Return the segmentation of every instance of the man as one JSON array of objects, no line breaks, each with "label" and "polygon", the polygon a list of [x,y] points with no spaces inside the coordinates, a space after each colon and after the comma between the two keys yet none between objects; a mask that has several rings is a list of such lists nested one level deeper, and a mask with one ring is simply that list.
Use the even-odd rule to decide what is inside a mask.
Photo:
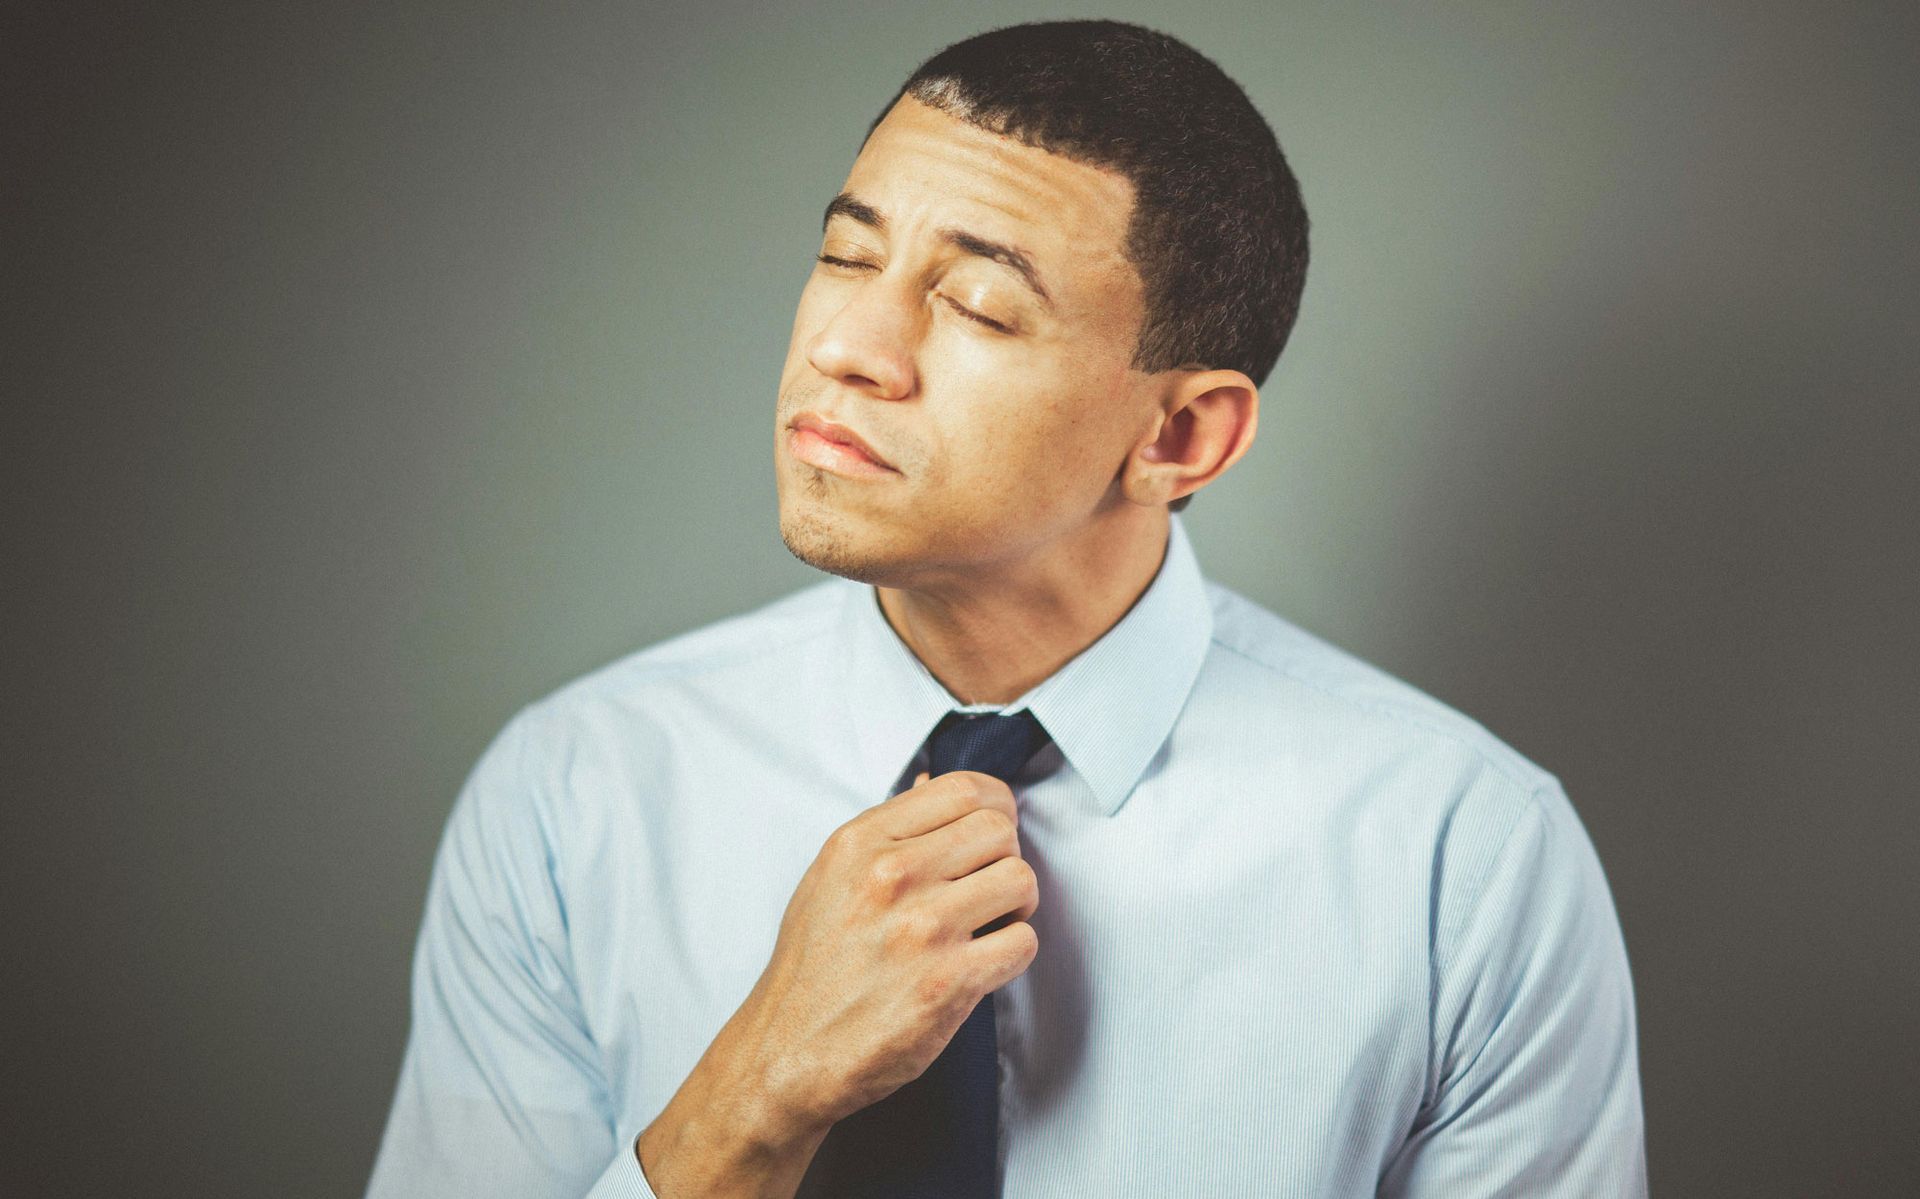
[{"label": "man", "polygon": [[412,1033],[369,1193],[376,1196],[1360,1195],[1637,1195],[1645,1190],[1633,1001],[1622,937],[1594,849],[1556,780],[1466,718],[1201,577],[1176,508],[1243,456],[1255,436],[1258,390],[1286,341],[1305,279],[1307,216],[1268,126],[1214,64],[1169,36],[1113,22],[1058,22],[1001,29],[950,47],[918,70],[872,128],[826,218],[820,258],[802,294],[777,400],[775,458],[782,536],[795,555],[839,578],[636,654],[531,705],[489,747],[458,800],[436,862],[416,957]]}]

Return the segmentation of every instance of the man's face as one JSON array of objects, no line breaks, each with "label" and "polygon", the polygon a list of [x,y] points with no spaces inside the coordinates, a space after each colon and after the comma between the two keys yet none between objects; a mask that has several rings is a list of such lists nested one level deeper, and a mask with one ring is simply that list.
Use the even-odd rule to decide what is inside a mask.
[{"label": "man's face", "polygon": [[[1141,280],[1122,252],[1134,191],[1127,178],[989,133],[904,97],[874,131],[854,164],[825,227],[821,255],[800,297],[777,403],[775,463],[782,536],[795,555],[824,570],[887,586],[987,569],[1079,546],[1073,539],[1120,503],[1116,474],[1156,417],[1154,378],[1129,368],[1143,313]],[[811,417],[852,432],[892,469],[876,468],[844,450],[804,427]],[[1005,250],[1024,260],[1032,278],[1007,261]]]}]

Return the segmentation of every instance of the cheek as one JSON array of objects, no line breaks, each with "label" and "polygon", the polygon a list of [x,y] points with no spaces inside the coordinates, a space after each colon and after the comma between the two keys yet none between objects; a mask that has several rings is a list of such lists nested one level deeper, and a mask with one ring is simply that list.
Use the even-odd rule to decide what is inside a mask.
[{"label": "cheek", "polygon": [[1030,504],[1035,497],[1072,495],[1105,485],[1091,476],[1105,473],[1098,463],[1100,432],[1085,420],[1072,396],[1033,373],[1004,365],[995,374],[971,380],[967,391],[951,391],[952,403],[942,403],[937,452],[952,468],[944,472],[946,486],[971,495],[971,503],[991,508]]}]

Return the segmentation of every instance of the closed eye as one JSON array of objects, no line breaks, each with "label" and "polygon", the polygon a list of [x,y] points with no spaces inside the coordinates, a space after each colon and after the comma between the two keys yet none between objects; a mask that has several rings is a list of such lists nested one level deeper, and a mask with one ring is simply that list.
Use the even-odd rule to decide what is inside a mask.
[{"label": "closed eye", "polygon": [[1011,329],[1002,323],[992,320],[963,306],[947,297],[942,297],[958,312],[964,316],[997,332],[1004,333],[1010,333]]},{"label": "closed eye", "polygon": [[[1011,328],[971,310],[948,297],[943,297],[956,311],[965,317],[997,332],[1008,334],[1012,332]],[[873,264],[854,261],[823,253],[816,255],[817,261],[830,265],[847,269],[876,269]]]},{"label": "closed eye", "polygon": [[845,268],[871,269],[872,264],[858,262],[822,253],[816,256],[818,261],[828,264]]}]

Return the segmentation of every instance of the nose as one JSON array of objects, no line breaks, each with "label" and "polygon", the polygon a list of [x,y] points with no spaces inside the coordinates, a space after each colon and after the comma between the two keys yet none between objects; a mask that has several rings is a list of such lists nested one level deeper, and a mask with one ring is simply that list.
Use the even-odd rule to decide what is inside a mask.
[{"label": "nose", "polygon": [[913,393],[915,382],[914,360],[915,314],[910,300],[897,288],[876,278],[865,281],[810,339],[805,350],[810,364],[822,374],[878,399],[902,399]]}]

